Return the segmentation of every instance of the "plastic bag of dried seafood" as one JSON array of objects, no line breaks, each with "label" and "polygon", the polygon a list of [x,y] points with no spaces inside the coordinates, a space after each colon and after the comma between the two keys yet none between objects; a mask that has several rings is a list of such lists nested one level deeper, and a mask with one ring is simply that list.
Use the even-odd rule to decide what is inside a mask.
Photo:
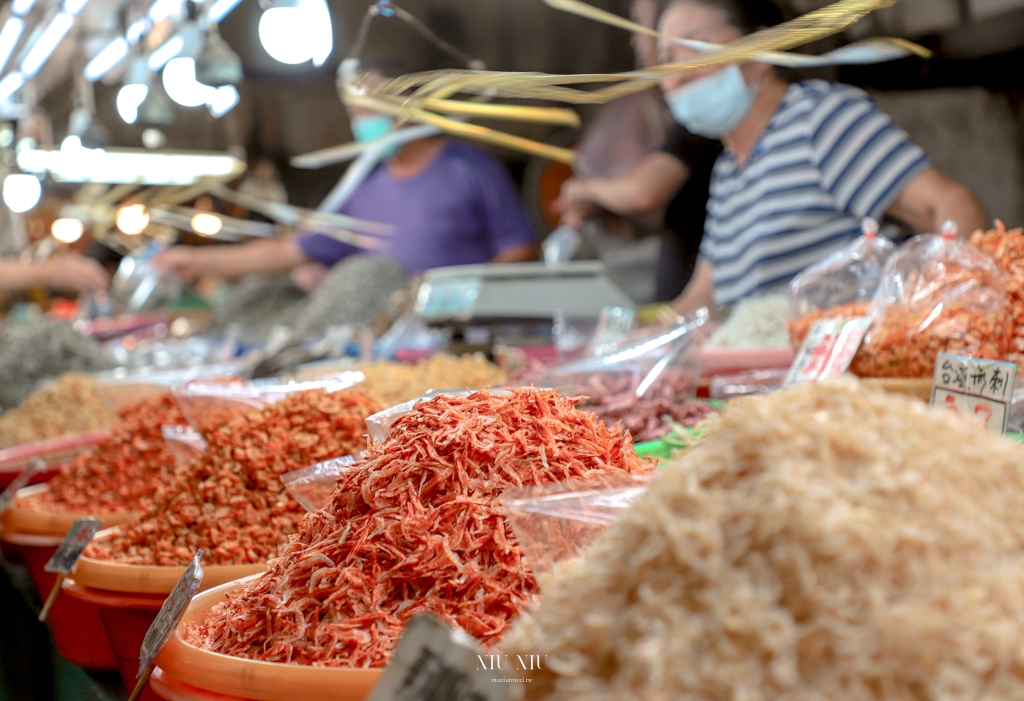
[{"label": "plastic bag of dried seafood", "polygon": [[544,581],[540,576],[551,571],[557,564],[577,556],[644,491],[650,474],[621,474],[549,484],[528,486],[512,490],[502,496],[501,505],[531,570],[542,588]]},{"label": "plastic bag of dried seafood", "polygon": [[613,699],[924,700],[1024,698],[1024,582],[1021,448],[977,428],[958,415],[865,387],[851,378],[838,378],[738,401],[680,462],[667,465],[651,478],[648,488],[576,559],[558,566],[545,581],[540,604],[519,619],[497,652],[540,655],[547,663],[524,687],[526,699],[536,701],[609,701]]},{"label": "plastic bag of dried seafood", "polygon": [[793,348],[799,348],[808,332],[815,322],[821,319],[847,318],[867,316],[871,302],[880,284],[884,267],[896,247],[887,239],[878,235],[878,222],[869,218],[862,223],[863,235],[844,247],[805,269],[790,284],[790,302],[788,330]]},{"label": "plastic bag of dried seafood", "polygon": [[873,322],[850,368],[854,374],[864,377],[924,378],[933,375],[936,356],[944,352],[975,358],[1002,359],[1007,355],[1011,333],[1011,321],[1008,309],[1008,276],[994,260],[968,241],[956,236],[956,225],[948,221],[941,235],[928,234],[914,237],[891,256],[884,270],[881,284],[869,310]]},{"label": "plastic bag of dried seafood", "polygon": [[701,310],[674,328],[632,342],[604,355],[584,358],[540,371],[530,380],[537,386],[557,388],[567,395],[588,397],[579,407],[594,412],[609,426],[622,420],[635,441],[655,440],[669,429],[663,420],[665,416],[681,421],[684,417],[675,415],[680,403],[694,395],[700,375],[700,353],[704,342],[708,315],[706,310]]},{"label": "plastic bag of dried seafood", "polygon": [[161,427],[161,433],[176,461],[179,466],[187,465],[197,458],[202,456],[207,446],[207,441],[199,432],[190,426],[177,425],[171,426],[166,425]]}]

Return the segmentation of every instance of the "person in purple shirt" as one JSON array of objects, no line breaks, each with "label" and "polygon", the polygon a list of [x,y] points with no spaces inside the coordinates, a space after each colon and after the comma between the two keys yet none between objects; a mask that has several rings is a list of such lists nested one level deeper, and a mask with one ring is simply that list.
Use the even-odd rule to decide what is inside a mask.
[{"label": "person in purple shirt", "polygon": [[[409,143],[374,170],[352,195],[339,212],[356,218],[393,225],[388,254],[400,261],[410,275],[443,266],[536,260],[540,248],[513,183],[502,164],[476,147],[442,137],[433,137]],[[209,275],[233,278],[247,274],[293,271],[297,283],[310,290],[326,270],[348,256],[365,251],[320,233],[306,233],[288,238],[254,241],[239,245],[198,247],[178,246],[165,250],[154,260],[159,267],[176,271],[184,280]],[[355,107],[348,108],[356,140],[373,141],[393,125],[391,118]]]}]

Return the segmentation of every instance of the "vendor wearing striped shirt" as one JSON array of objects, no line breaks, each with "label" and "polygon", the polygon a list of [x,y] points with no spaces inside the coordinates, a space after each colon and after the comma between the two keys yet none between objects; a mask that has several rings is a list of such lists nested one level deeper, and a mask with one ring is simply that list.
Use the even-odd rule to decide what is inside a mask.
[{"label": "vendor wearing striped shirt", "polygon": [[[662,86],[676,120],[694,134],[721,139],[725,148],[713,168],[701,258],[691,283],[673,305],[682,313],[714,304],[731,305],[748,296],[784,286],[807,265],[842,247],[859,234],[861,218],[890,215],[921,231],[937,232],[946,219],[958,221],[961,232],[970,232],[988,223],[983,207],[974,194],[933,167],[922,151],[858,88],[817,80],[788,84],[768,64],[752,63],[687,72],[664,79]],[[725,44],[781,20],[777,9],[767,0],[675,0],[662,15],[661,30],[667,36]],[[664,63],[679,63],[693,58],[698,52],[670,41],[659,46]]]}]

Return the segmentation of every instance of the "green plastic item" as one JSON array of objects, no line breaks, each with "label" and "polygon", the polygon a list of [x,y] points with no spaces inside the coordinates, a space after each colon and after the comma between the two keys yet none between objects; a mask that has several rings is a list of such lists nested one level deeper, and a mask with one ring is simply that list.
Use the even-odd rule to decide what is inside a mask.
[{"label": "green plastic item", "polygon": [[634,447],[636,452],[639,457],[656,457],[662,459],[667,459],[671,457],[671,448],[668,444],[661,440],[657,440],[636,444]]}]

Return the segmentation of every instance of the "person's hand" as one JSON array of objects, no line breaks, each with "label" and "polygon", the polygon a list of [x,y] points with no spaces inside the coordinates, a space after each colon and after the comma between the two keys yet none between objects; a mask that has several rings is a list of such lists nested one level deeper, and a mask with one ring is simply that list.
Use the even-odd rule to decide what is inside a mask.
[{"label": "person's hand", "polygon": [[586,219],[596,211],[596,207],[589,197],[586,181],[576,178],[571,178],[563,183],[559,198],[553,202],[553,210],[560,215],[560,223],[579,230]]},{"label": "person's hand", "polygon": [[188,246],[175,246],[161,251],[154,256],[153,264],[160,273],[173,272],[182,280],[187,282],[195,280],[202,274],[199,252],[196,248]]},{"label": "person's hand", "polygon": [[52,260],[43,266],[43,272],[47,286],[58,289],[71,290],[82,292],[90,292],[107,289],[110,281],[107,271],[95,260],[77,255],[67,255]]}]

